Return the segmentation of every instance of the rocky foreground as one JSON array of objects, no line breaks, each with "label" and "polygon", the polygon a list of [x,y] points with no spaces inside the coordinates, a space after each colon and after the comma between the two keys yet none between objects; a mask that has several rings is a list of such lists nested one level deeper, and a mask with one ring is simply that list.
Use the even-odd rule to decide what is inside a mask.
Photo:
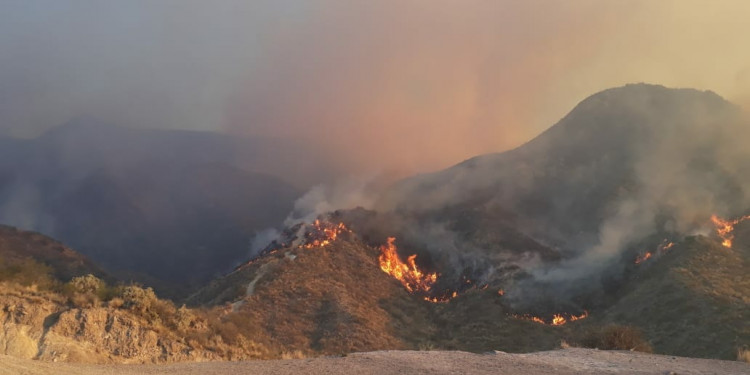
[{"label": "rocky foreground", "polygon": [[0,375],[93,374],[178,374],[182,375],[201,374],[295,374],[304,373],[349,374],[539,374],[707,374],[750,374],[750,365],[742,362],[690,358],[615,351],[602,351],[590,349],[567,349],[525,354],[510,354],[499,352],[480,354],[452,351],[385,351],[358,353],[340,357],[259,361],[186,363],[155,365],[91,365],[47,362],[21,359],[0,355]]}]

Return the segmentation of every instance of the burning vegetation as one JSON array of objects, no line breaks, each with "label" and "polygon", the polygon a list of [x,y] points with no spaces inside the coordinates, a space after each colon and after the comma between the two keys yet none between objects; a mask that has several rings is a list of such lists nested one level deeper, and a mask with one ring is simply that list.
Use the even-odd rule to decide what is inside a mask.
[{"label": "burning vegetation", "polygon": [[722,245],[728,248],[732,248],[733,244],[734,236],[734,227],[738,224],[746,220],[750,219],[750,215],[746,215],[739,218],[733,220],[725,219],[721,218],[716,215],[712,215],[711,220],[715,227],[717,235],[722,239]]},{"label": "burning vegetation", "polygon": [[654,255],[650,252],[646,252],[644,255],[640,255],[636,258],[634,262],[635,264],[639,264],[651,258]]},{"label": "burning vegetation", "polygon": [[636,264],[640,264],[652,258],[655,254],[659,253],[663,253],[671,249],[675,244],[669,240],[665,239],[657,248],[655,252],[648,251],[642,255],[637,256],[634,262]]},{"label": "burning vegetation", "polygon": [[420,293],[428,293],[436,282],[438,275],[437,273],[426,273],[420,270],[416,263],[416,254],[409,256],[404,263],[398,255],[396,246],[394,245],[395,237],[389,237],[386,244],[380,247],[381,253],[379,257],[379,264],[382,271],[390,275],[400,281],[405,288],[411,293],[419,292]]},{"label": "burning vegetation", "polygon": [[304,235],[305,240],[303,244],[299,245],[300,248],[310,249],[313,248],[326,246],[333,242],[343,233],[351,233],[351,230],[347,228],[344,223],[335,224],[327,221],[323,221],[316,219],[305,232]]},{"label": "burning vegetation", "polygon": [[[422,295],[424,300],[433,303],[446,303],[455,298],[462,292],[477,288],[477,284],[472,280],[464,276],[457,289],[447,289],[437,293],[433,288],[437,282],[439,274],[435,272],[428,273],[420,269],[416,262],[417,255],[415,254],[408,256],[405,262],[399,257],[395,243],[395,237],[389,237],[386,244],[380,246],[379,264],[382,271],[390,275],[401,282],[405,289],[412,294]],[[485,284],[479,288],[485,289],[489,286]]]},{"label": "burning vegetation", "polygon": [[545,319],[535,316],[528,314],[519,315],[517,314],[512,315],[514,318],[531,321],[537,323],[546,325],[559,326],[563,325],[567,323],[583,319],[588,317],[588,311],[584,311],[582,314],[578,315],[569,314],[565,313],[555,314],[549,319]]}]

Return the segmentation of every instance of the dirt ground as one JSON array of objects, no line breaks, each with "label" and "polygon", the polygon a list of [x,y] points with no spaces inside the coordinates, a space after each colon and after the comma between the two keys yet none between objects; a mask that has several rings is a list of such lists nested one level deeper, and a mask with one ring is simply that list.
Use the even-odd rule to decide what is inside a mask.
[{"label": "dirt ground", "polygon": [[302,373],[325,374],[505,374],[513,375],[530,374],[661,374],[717,374],[750,374],[750,364],[741,362],[688,358],[627,352],[603,351],[584,349],[566,349],[553,351],[524,354],[508,354],[500,352],[477,354],[462,352],[432,351],[383,351],[351,354],[344,357],[326,357],[307,359],[231,362],[185,363],[162,365],[86,365],[63,363],[54,363],[20,359],[6,356],[0,356],[0,374],[16,375],[77,374],[84,375],[105,374],[112,375],[169,374],[182,375],[217,374],[298,374]]}]

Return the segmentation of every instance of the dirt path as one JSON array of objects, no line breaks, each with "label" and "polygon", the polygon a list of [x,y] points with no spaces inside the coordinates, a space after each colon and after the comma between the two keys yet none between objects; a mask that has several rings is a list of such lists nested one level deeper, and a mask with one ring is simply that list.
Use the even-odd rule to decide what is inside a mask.
[{"label": "dirt path", "polygon": [[490,354],[474,354],[462,352],[426,351],[387,351],[352,354],[348,356],[290,360],[198,363],[183,363],[164,365],[87,365],[43,362],[0,356],[0,374],[27,375],[65,375],[72,374],[89,375],[100,374],[117,375],[164,374],[187,375],[220,374],[298,374],[302,373],[329,374],[505,374],[513,375],[530,374],[550,375],[555,374],[672,374],[750,374],[750,364],[740,362],[699,359],[625,352],[602,351],[583,349],[567,349],[554,351],[525,354],[494,353]]}]

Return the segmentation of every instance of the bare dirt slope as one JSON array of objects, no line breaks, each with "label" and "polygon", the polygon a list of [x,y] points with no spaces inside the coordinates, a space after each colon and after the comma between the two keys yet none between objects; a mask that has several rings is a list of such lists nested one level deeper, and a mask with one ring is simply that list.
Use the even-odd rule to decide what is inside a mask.
[{"label": "bare dirt slope", "polygon": [[177,374],[181,375],[206,374],[289,374],[310,373],[343,374],[510,374],[651,374],[750,374],[750,365],[741,362],[654,355],[629,352],[602,351],[590,349],[567,349],[526,354],[510,354],[504,353],[474,354],[463,352],[433,351],[386,351],[358,353],[343,357],[325,357],[310,359],[227,362],[185,363],[161,365],[90,365],[33,361],[0,355],[0,374],[26,375],[107,374],[115,375],[146,374]]}]

